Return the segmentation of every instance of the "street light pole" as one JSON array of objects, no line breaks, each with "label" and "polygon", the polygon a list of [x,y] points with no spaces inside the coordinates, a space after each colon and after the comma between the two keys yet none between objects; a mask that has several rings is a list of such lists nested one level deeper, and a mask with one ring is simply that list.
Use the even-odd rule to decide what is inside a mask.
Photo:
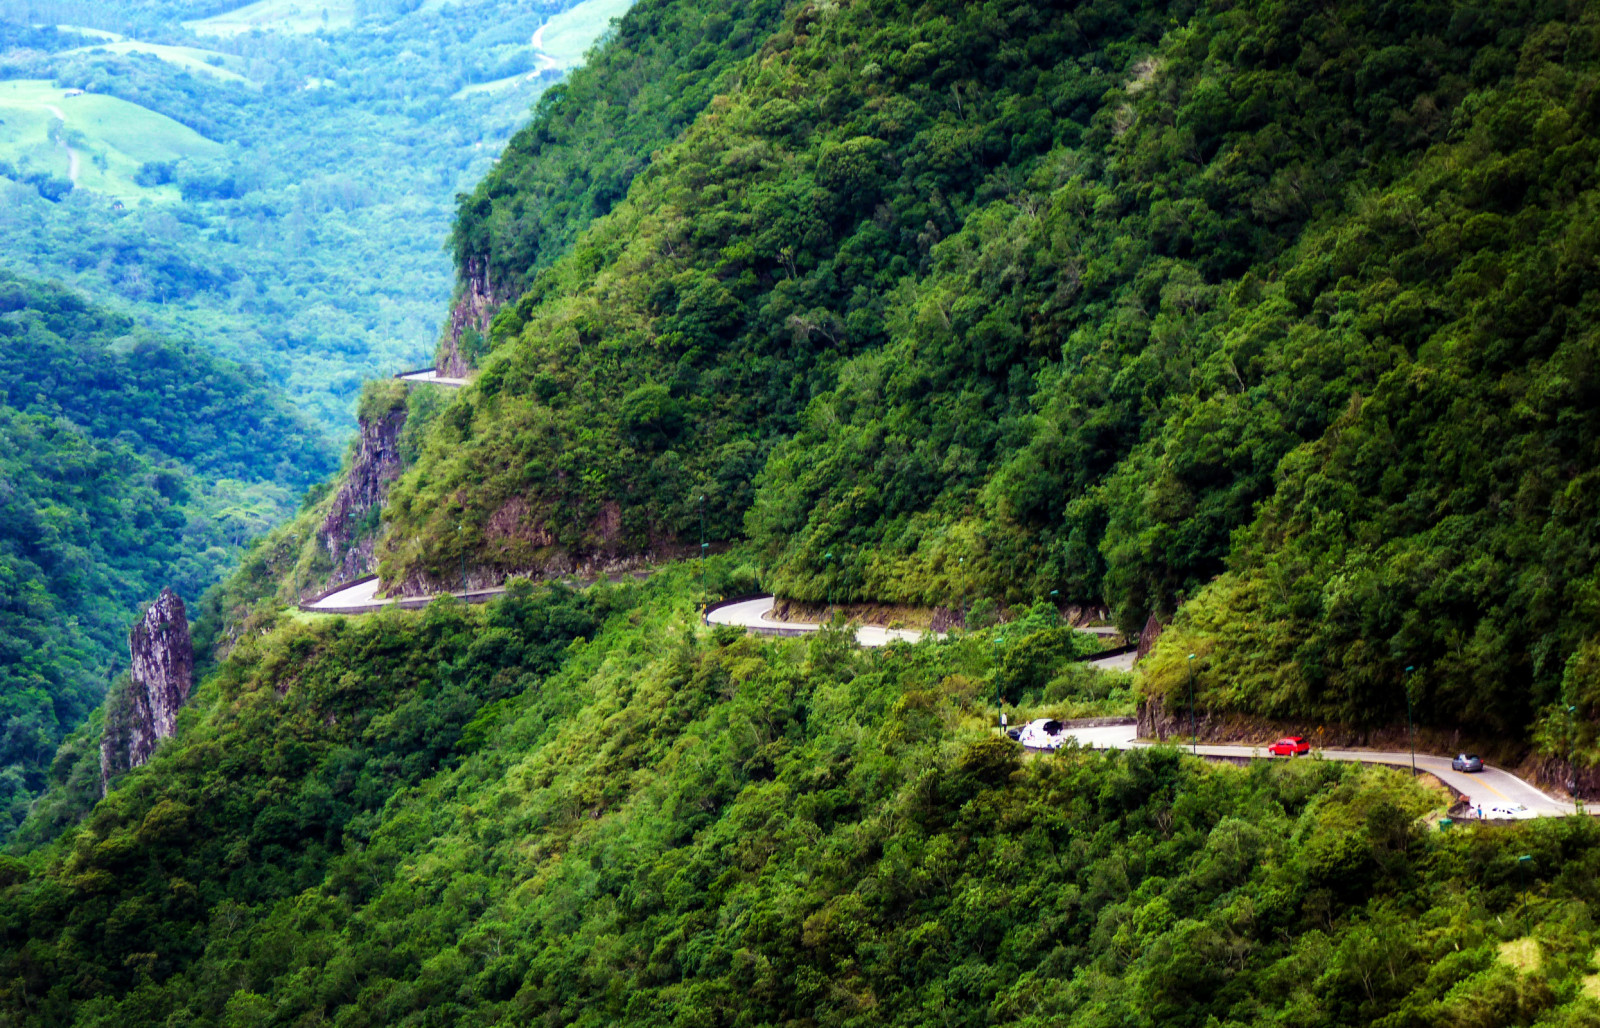
[{"label": "street light pole", "polygon": [[1192,749],[1192,754],[1197,756],[1197,724],[1194,694],[1194,685],[1193,662],[1196,654],[1190,653],[1188,659],[1189,710],[1191,717]]},{"label": "street light pole", "polygon": [[1411,688],[1411,683],[1415,666],[1406,666],[1406,672],[1405,689],[1407,705],[1408,739],[1411,757],[1411,763],[1414,779],[1417,775],[1415,759],[1415,752]]},{"label": "street light pole", "polygon": [[1576,705],[1570,705],[1566,707],[1569,724],[1569,790],[1573,797],[1575,805],[1575,812],[1580,815],[1583,813],[1583,804],[1578,795],[1575,759],[1575,753],[1577,732]]},{"label": "street light pole", "polygon": [[[995,699],[997,710],[997,722],[1004,731],[1004,717],[1002,709],[1002,703],[1000,687],[1001,683],[1001,677],[997,672],[995,682]],[[997,648],[1003,648],[1004,636],[998,636],[995,641]],[[1003,652],[1000,658],[1003,666]]]}]

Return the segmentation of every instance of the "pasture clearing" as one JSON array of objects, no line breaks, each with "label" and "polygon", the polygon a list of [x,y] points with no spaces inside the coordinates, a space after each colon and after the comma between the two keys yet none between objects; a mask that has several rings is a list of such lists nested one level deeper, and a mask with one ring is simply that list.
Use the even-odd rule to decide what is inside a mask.
[{"label": "pasture clearing", "polygon": [[148,54],[186,71],[210,76],[225,81],[253,84],[248,78],[235,69],[244,64],[241,58],[200,48],[150,43],[137,40],[122,40],[64,51],[68,54],[107,52],[124,55],[132,53]]},{"label": "pasture clearing", "polygon": [[631,6],[633,0],[583,0],[576,5],[550,18],[533,37],[533,46],[568,68],[581,62],[584,54],[609,26],[611,21],[624,15]]},{"label": "pasture clearing", "polygon": [[47,80],[13,80],[0,82],[0,158],[24,175],[41,171],[61,179],[70,176],[69,145],[78,155],[77,187],[124,200],[177,198],[174,186],[150,188],[138,185],[133,178],[142,163],[220,156],[225,148],[168,117],[121,99],[97,94],[72,95]]},{"label": "pasture clearing", "polygon": [[183,22],[184,26],[197,35],[228,37],[256,31],[308,34],[323,30],[335,31],[350,27],[356,18],[356,0],[260,0],[234,10],[207,18]]}]

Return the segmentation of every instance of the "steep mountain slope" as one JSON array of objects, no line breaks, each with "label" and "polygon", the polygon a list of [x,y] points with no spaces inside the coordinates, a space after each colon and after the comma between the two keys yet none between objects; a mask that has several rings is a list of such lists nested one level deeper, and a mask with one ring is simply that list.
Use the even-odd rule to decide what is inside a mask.
[{"label": "steep mountain slope", "polygon": [[[1169,638],[1169,652],[1216,651],[1199,666],[1210,707],[1381,725],[1403,714],[1402,668],[1413,665],[1423,719],[1520,735],[1561,689],[1562,666],[1582,641],[1596,526],[1580,484],[1594,465],[1585,311],[1595,298],[1586,242],[1592,221],[1596,12],[1523,5],[1408,4],[1057,7],[995,4],[802,5],[730,81],[733,86],[497,322],[478,387],[446,418],[395,496],[384,568],[388,580],[423,587],[463,559],[499,574],[676,550],[706,523],[713,539],[750,537],[765,550],[771,584],[787,595],[941,604],[979,595],[1109,602],[1129,629],[1207,590],[1205,627]],[[1271,645],[1221,641],[1239,623],[1253,624]],[[1163,661],[1158,692],[1182,669]]]},{"label": "steep mountain slope", "polygon": [[926,247],[954,227],[976,197],[1064,140],[1076,141],[1106,91],[1105,67],[1131,63],[1136,45],[1157,40],[1165,13],[1132,5],[1100,4],[1072,16],[1032,5],[918,5],[906,10],[862,4],[800,8],[741,70],[739,87],[720,99],[633,184],[629,200],[603,219],[514,306],[502,311],[496,346],[465,409],[442,421],[418,472],[395,490],[389,578],[422,581],[441,572],[465,546],[477,564],[509,570],[537,568],[563,551],[581,558],[664,548],[698,520],[700,494],[714,539],[735,536],[769,448],[797,427],[799,412],[853,353],[883,345],[887,294],[926,259]]},{"label": "steep mountain slope", "polygon": [[[1403,699],[1390,664],[1417,663],[1422,680],[1481,659],[1567,663],[1566,686],[1586,690],[1600,667],[1600,642],[1588,637],[1589,283],[1593,31],[1585,8],[953,5],[799,4],[702,113],[559,258],[533,246],[529,293],[501,313],[479,381],[458,395],[372,383],[358,411],[383,437],[383,468],[406,467],[381,526],[366,505],[358,532],[384,532],[390,579],[446,583],[468,557],[479,575],[668,552],[697,534],[701,494],[714,538],[749,536],[738,551],[581,592],[520,582],[497,603],[340,619],[285,610],[285,600],[332,566],[322,533],[347,486],[372,498],[370,467],[309,495],[296,521],[260,542],[202,619],[231,643],[165,743],[75,826],[52,822],[0,857],[0,1023],[36,1025],[551,1025],[1594,1026],[1600,833],[1588,817],[1434,829],[1451,800],[1404,774],[1308,760],[1210,767],[1173,749],[1023,755],[992,726],[998,696],[1022,719],[1093,705],[1131,680],[1062,665],[1057,602],[1108,596],[1126,619],[1179,606],[1145,684],[1158,717],[1190,663],[1210,708],[1384,720]],[[697,602],[747,589],[758,569],[796,595],[1039,600],[1001,626],[867,652],[832,628],[805,640],[763,640],[701,623]],[[1539,679],[1490,683],[1462,672],[1489,714],[1520,733]],[[581,181],[534,198],[572,198],[550,239],[591,216]],[[1547,751],[1567,741],[1548,720],[1537,729]]]},{"label": "steep mountain slope", "polygon": [[539,98],[532,122],[513,137],[496,164],[470,194],[460,197],[452,241],[459,276],[467,280],[478,265],[491,293],[515,299],[530,285],[534,274],[565,252],[583,229],[625,197],[633,178],[648,165],[653,153],[681,133],[715,96],[731,84],[728,74],[775,28],[784,5],[780,0],[761,0],[732,7],[689,0],[638,0],[591,61]]},{"label": "steep mountain slope", "polygon": [[1594,1001],[1586,996],[1600,841],[1587,821],[1547,822],[1497,834],[1423,834],[1412,819],[1434,801],[1398,774],[1322,764],[1211,770],[1174,752],[1060,755],[1028,761],[986,727],[984,683],[1004,646],[986,632],[952,643],[861,653],[836,631],[805,642],[706,636],[691,629],[696,577],[682,570],[637,585],[576,595],[547,586],[474,611],[448,601],[416,614],[284,627],[247,641],[203,687],[185,730],[49,852],[0,861],[0,1015],[28,1024],[603,1024],[1118,1025],[1458,1023],[1592,1024]]},{"label": "steep mountain slope", "polygon": [[164,585],[195,597],[232,567],[247,541],[290,514],[301,491],[332,468],[327,444],[257,377],[197,350],[173,345],[61,289],[0,275],[0,575],[5,582],[0,621],[0,836],[20,820],[30,795],[41,787],[58,743],[98,705],[118,667],[127,664],[125,633],[141,602],[153,599]]}]

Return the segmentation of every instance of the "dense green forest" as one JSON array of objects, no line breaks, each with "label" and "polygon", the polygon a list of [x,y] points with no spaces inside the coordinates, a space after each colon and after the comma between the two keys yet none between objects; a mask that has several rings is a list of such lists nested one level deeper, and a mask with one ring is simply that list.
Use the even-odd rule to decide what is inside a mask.
[{"label": "dense green forest", "polygon": [[[1211,769],[1170,749],[1122,754],[1073,750],[1029,760],[985,729],[987,690],[1025,634],[973,633],[957,642],[857,651],[842,632],[776,643],[692,628],[697,576],[687,567],[639,585],[572,591],[526,587],[483,609],[443,600],[422,613],[290,624],[246,641],[202,688],[179,736],[53,847],[0,862],[0,1006],[15,1024],[727,1024],[1085,1025],[1593,1024],[1597,837],[1587,820],[1546,821],[1509,831],[1440,833],[1414,820],[1436,802],[1397,773],[1320,763]],[[713,561],[717,585],[738,569]]]},{"label": "dense green forest", "polygon": [[[1568,662],[1590,636],[1596,517],[1586,484],[1596,458],[1591,319],[1597,21],[1592,5],[1451,3],[1310,5],[1018,4],[800,4],[751,57],[723,72],[728,88],[494,323],[479,383],[439,425],[391,502],[385,576],[425,584],[460,562],[519,572],[563,556],[667,551],[699,533],[701,501],[713,539],[750,538],[763,548],[767,584],[786,595],[947,605],[974,596],[1109,603],[1123,627],[1179,617],[1149,687],[1174,688],[1194,651],[1212,709],[1379,726],[1403,715],[1407,686],[1424,721],[1528,738],[1548,708],[1600,720],[1591,663]],[[527,174],[490,179],[457,220],[458,256],[509,255],[511,276],[544,266],[542,210],[591,211],[584,181],[551,200],[549,184]],[[552,106],[519,138],[539,140],[568,131]]]},{"label": "dense green forest", "polygon": [[[1592,765],[1600,759],[1600,635],[1596,634],[1595,176],[1600,156],[1600,20],[1590,4],[1155,2],[639,2],[584,71],[546,97],[496,168],[459,202],[452,249],[519,298],[498,311],[465,390],[370,382],[350,409],[370,423],[407,412],[393,444],[404,476],[355,531],[380,537],[386,579],[410,586],[651,556],[652,576],[583,590],[520,581],[498,602],[343,618],[296,611],[290,602],[332,572],[322,527],[340,483],[314,436],[275,406],[259,380],[43,286],[1,281],[0,538],[7,597],[0,637],[41,712],[51,682],[102,683],[107,662],[61,628],[65,602],[137,594],[151,568],[96,536],[133,537],[202,577],[217,508],[225,480],[292,520],[250,541],[236,572],[192,607],[205,675],[173,738],[92,804],[93,723],[54,750],[23,710],[11,797],[47,785],[0,859],[0,1025],[815,1025],[1600,1026],[1600,829],[1579,816],[1505,825],[1440,822],[1453,797],[1410,775],[1313,759],[1213,766],[1171,748],[1025,753],[993,728],[997,706],[1023,719],[1185,710],[1191,681],[1205,719],[1385,727],[1405,717]],[[308,90],[410,113],[451,46],[402,59],[410,28],[475,5],[351,3],[304,30],[233,36],[233,58],[382,51],[393,68]],[[984,610],[945,638],[862,650],[841,620],[804,640],[767,640],[701,622],[698,605],[761,586],[783,595]],[[145,174],[171,211],[234,234],[252,196],[300,188],[311,146],[243,191],[189,159]],[[1066,603],[1108,603],[1122,627],[1171,622],[1139,674],[1110,674],[1070,660],[1094,645],[1060,621]],[[243,17],[228,4],[127,0],[106,31],[153,34],[176,19]],[[58,60],[77,29],[34,30],[8,60]],[[92,7],[63,0],[32,21],[82,26]],[[724,554],[670,563],[705,527]],[[502,11],[508,42],[543,20]],[[191,432],[154,414],[196,411]]]},{"label": "dense green forest", "polygon": [[784,5],[778,0],[764,0],[728,7],[673,0],[639,0],[593,60],[540,98],[532,122],[514,136],[491,171],[460,204],[453,230],[453,248],[458,270],[464,273],[470,260],[481,259],[496,293],[519,297],[536,273],[566,252],[582,230],[624,198],[634,177],[647,166],[652,154],[680,134],[715,96],[731,86],[730,73],[775,28]]},{"label": "dense green forest", "polygon": [[45,785],[57,745],[98,706],[116,670],[127,666],[126,632],[139,607],[167,585],[194,599],[234,566],[248,543],[293,512],[303,490],[334,468],[326,442],[260,376],[191,347],[173,344],[62,289],[0,274],[0,583],[0,839],[22,819],[31,796]]},{"label": "dense green forest", "polygon": [[[297,403],[337,438],[347,434],[361,381],[430,361],[453,284],[445,243],[454,197],[480,179],[542,90],[559,79],[576,54],[541,55],[529,40],[552,15],[576,7],[579,34],[592,38],[605,28],[604,18],[581,19],[582,10],[603,0],[503,4],[495,0],[423,4],[394,0],[328,5],[351,16],[314,31],[294,20],[292,3],[260,31],[228,35],[200,20],[241,5],[203,0],[84,2],[10,0],[0,10],[0,260],[21,273],[57,277],[118,305],[144,322],[238,360],[270,368]],[[73,189],[64,146],[80,154],[81,180]],[[52,106],[66,118],[58,127],[45,112]],[[65,97],[66,88],[89,90],[86,97]]]}]

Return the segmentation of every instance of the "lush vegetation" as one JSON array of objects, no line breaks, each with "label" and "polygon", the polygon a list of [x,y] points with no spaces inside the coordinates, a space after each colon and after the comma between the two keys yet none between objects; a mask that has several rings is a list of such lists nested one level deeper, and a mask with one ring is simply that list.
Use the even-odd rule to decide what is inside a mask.
[{"label": "lush vegetation", "polygon": [[[386,574],[415,583],[578,556],[664,555],[699,533],[744,542],[733,554],[586,591],[518,583],[501,602],[345,619],[287,609],[332,570],[321,532],[338,481],[321,483],[194,610],[208,673],[173,738],[94,806],[94,720],[55,751],[41,701],[62,681],[89,697],[116,633],[62,634],[65,603],[137,596],[156,559],[193,560],[225,475],[281,500],[321,458],[246,375],[162,343],[57,291],[1,282],[0,431],[0,656],[18,761],[9,796],[49,784],[0,862],[0,1023],[68,1025],[1475,1025],[1600,1025],[1600,833],[1589,818],[1437,829],[1446,797],[1396,773],[1314,760],[1214,768],[1168,748],[1024,756],[993,720],[1127,713],[1136,682],[1073,661],[1094,643],[1057,622],[1060,603],[1108,600],[1125,626],[1175,616],[1137,688],[1159,705],[1192,671],[1211,710],[1383,724],[1412,697],[1423,720],[1531,738],[1551,754],[1599,745],[1600,635],[1595,635],[1595,185],[1600,24],[1586,5],[1022,3],[757,4],[736,12],[642,0],[589,70],[544,104],[494,175],[461,203],[454,246],[522,296],[495,317],[478,382],[460,393],[373,383],[356,408],[368,420],[406,408],[401,479],[381,526]],[[862,651],[836,626],[805,640],[763,640],[700,623],[696,604],[758,581],[794,597],[941,604],[975,612],[950,638]],[[330,3],[326,23],[293,5],[127,0],[119,33],[194,17],[214,33],[265,18],[276,33],[233,38],[241,53],[344,54],[382,4]],[[254,191],[182,162],[140,186],[240,205]],[[208,440],[153,417],[169,407],[223,419]],[[344,95],[410,79],[395,31],[388,70]],[[404,20],[477,8],[424,2],[388,12]],[[63,31],[27,30],[38,52],[66,47]],[[64,0],[47,20],[74,25],[90,12]]]},{"label": "lush vegetation", "polygon": [[652,154],[676,138],[715,96],[732,86],[730,72],[775,29],[783,4],[778,0],[760,0],[731,7],[688,0],[639,0],[591,62],[540,98],[532,122],[514,136],[493,169],[460,204],[452,236],[458,272],[465,273],[470,260],[481,260],[497,295],[520,296],[538,271],[566,252],[582,230],[626,196],[633,178],[647,166]]},{"label": "lush vegetation", "polygon": [[[202,20],[239,6],[210,0],[83,2],[0,2],[0,263],[17,271],[67,280],[170,334],[184,335],[228,357],[270,368],[300,406],[336,438],[347,434],[361,381],[429,362],[452,286],[448,255],[442,251],[454,196],[480,179],[539,93],[562,76],[529,43],[540,24],[572,2],[507,5],[490,0],[443,4],[385,0],[333,6],[349,17],[304,25],[297,4],[256,5],[265,31],[231,36]],[[69,177],[68,148],[80,158],[77,189]],[[67,31],[35,29],[41,21],[78,27]],[[67,99],[67,88],[90,91]]]},{"label": "lush vegetation", "polygon": [[[1597,16],[1589,5],[1312,5],[1019,4],[799,5],[753,55],[723,74],[728,89],[494,322],[479,384],[440,425],[392,504],[386,575],[424,582],[460,560],[520,571],[566,553],[664,552],[699,533],[701,496],[713,538],[749,537],[763,548],[769,584],[784,594],[948,605],[973,596],[1108,602],[1125,628],[1193,606],[1152,679],[1156,693],[1175,685],[1188,652],[1202,652],[1205,701],[1213,708],[1381,725],[1402,715],[1405,667],[1423,720],[1525,737],[1536,720],[1600,693],[1563,670],[1592,630],[1591,576],[1599,521],[1585,484],[1597,463],[1591,326]],[[457,221],[457,252],[506,255],[511,278],[545,262],[537,216],[593,210],[580,182],[564,193],[526,173],[487,182]],[[552,107],[521,138],[560,137]]]},{"label": "lush vegetation", "polygon": [[1587,821],[1548,822],[1508,832],[1426,832],[1414,819],[1435,802],[1395,773],[1303,761],[1291,767],[1208,768],[1169,749],[1125,754],[1074,751],[1028,760],[992,732],[987,693],[1017,635],[857,652],[842,633],[779,643],[691,629],[695,576],[681,571],[647,584],[578,593],[526,587],[484,610],[442,600],[424,613],[282,625],[243,644],[202,689],[180,735],[52,848],[0,862],[0,1008],[26,1024],[997,1024],[1595,1024],[1591,979],[1599,840]]},{"label": "lush vegetation", "polygon": [[61,289],[0,275],[0,651],[0,838],[24,816],[30,797],[44,785],[57,745],[97,707],[117,669],[127,664],[126,631],[139,606],[168,584],[193,600],[231,568],[249,541],[290,514],[301,491],[333,468],[325,443],[258,376],[194,349],[172,344]]}]

